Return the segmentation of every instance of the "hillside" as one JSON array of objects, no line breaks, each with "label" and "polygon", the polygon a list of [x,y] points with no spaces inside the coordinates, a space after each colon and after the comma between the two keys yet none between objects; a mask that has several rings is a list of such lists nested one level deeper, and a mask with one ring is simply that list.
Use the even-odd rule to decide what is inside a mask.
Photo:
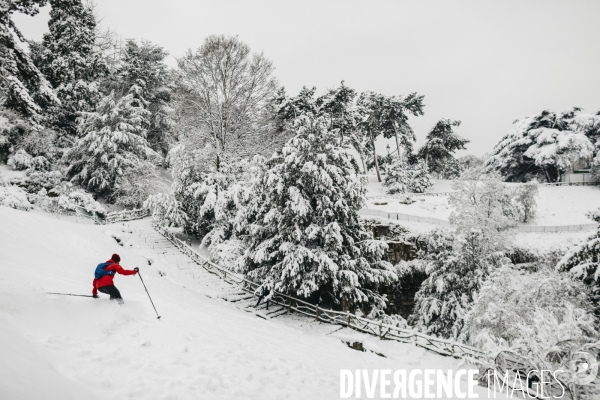
[{"label": "hillside", "polygon": [[[3,278],[0,284],[0,365],[4,379],[0,380],[0,399],[30,399],[330,399],[339,398],[339,369],[412,369],[416,368],[457,369],[460,364],[458,360],[436,355],[413,345],[381,341],[355,332],[292,315],[267,321],[245,312],[219,298],[218,289],[208,283],[213,277],[198,266],[188,269],[153,250],[142,234],[149,228],[148,221],[135,221],[125,225],[101,226],[76,224],[45,216],[0,207],[0,272]],[[138,267],[162,318],[158,322],[138,276],[119,276],[114,280],[126,301],[122,308],[102,295],[100,299],[51,295],[45,292],[90,294],[94,265],[109,258],[113,252],[120,253],[124,268]],[[341,341],[350,339],[363,341],[365,347],[384,355],[352,350]],[[120,247],[112,236],[119,237],[125,245]],[[481,399],[486,397],[484,388],[478,388]]]}]

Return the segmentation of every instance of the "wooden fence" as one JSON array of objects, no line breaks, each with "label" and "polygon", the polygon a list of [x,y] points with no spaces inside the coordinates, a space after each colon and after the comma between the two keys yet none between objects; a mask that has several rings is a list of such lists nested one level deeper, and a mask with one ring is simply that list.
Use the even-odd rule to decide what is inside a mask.
[{"label": "wooden fence", "polygon": [[150,215],[150,211],[146,209],[138,209],[115,212],[108,213],[105,217],[89,212],[85,208],[75,205],[73,210],[68,210],[59,206],[57,198],[27,194],[27,197],[30,202],[48,212],[55,214],[74,216],[93,220],[95,224],[101,225],[144,218]]},{"label": "wooden fence", "polygon": [[[287,309],[312,318],[318,321],[347,327],[358,331],[376,336],[383,340],[394,340],[404,343],[411,343],[442,355],[466,359],[468,361],[488,365],[493,362],[484,352],[469,346],[442,339],[432,337],[413,330],[395,327],[357,316],[351,313],[322,308],[318,306],[282,293],[275,292],[269,300],[271,302]],[[256,290],[260,287],[257,283],[250,281],[241,276],[213,263],[197,252],[193,250],[190,246],[166,229],[155,224],[155,229],[185,254],[208,271],[219,276],[225,281],[236,286],[242,290],[257,297]]]}]

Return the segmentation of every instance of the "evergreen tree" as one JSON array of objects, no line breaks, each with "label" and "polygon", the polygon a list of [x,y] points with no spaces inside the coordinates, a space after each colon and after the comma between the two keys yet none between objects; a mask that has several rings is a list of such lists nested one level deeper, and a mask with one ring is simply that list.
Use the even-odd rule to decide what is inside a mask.
[{"label": "evergreen tree", "polygon": [[339,136],[328,128],[332,122],[322,117],[315,119],[305,115],[297,120],[296,135],[283,149],[283,155],[269,160],[269,167],[254,189],[255,195],[241,217],[248,230],[248,248],[236,265],[249,279],[262,283],[260,290],[269,291],[275,290],[309,299],[318,303],[337,304],[352,309],[364,304],[384,305],[384,300],[378,293],[377,288],[396,280],[391,264],[382,260],[387,246],[382,242],[371,240],[368,232],[362,227],[358,211],[364,204],[365,189],[356,173],[357,167],[350,155],[338,146]]},{"label": "evergreen tree", "polygon": [[64,157],[69,166],[67,174],[72,181],[80,184],[93,192],[111,197],[118,191],[125,180],[130,178],[131,174],[137,175],[145,169],[151,170],[155,168],[151,160],[160,159],[159,155],[150,148],[146,139],[146,132],[142,125],[149,112],[141,107],[134,106],[135,99],[131,93],[118,100],[113,92],[101,100],[95,112],[87,112],[83,114],[80,127],[82,138],[75,143],[74,147],[68,150]]},{"label": "evergreen tree", "polygon": [[395,155],[391,164],[388,169],[383,185],[387,188],[386,191],[388,194],[405,193],[408,191],[410,178],[410,174],[408,166],[405,160],[398,155]]},{"label": "evergreen tree", "polygon": [[426,269],[429,275],[415,296],[415,307],[408,321],[418,329],[429,334],[446,338],[458,338],[463,332],[466,315],[473,306],[481,287],[494,269],[509,262],[500,253],[488,252],[487,239],[479,232],[473,231],[457,237],[451,248],[447,247],[427,261]]},{"label": "evergreen tree", "polygon": [[15,36],[22,42],[26,41],[12,20],[12,16],[15,12],[31,16],[36,15],[39,11],[39,7],[46,5],[46,0],[4,0],[0,5],[0,106],[13,110],[35,123],[40,123],[42,119],[41,115],[44,107],[58,102],[45,78],[34,64],[29,56],[17,43]]},{"label": "evergreen tree", "polygon": [[441,119],[428,134],[426,138],[426,142],[420,150],[419,148],[418,157],[424,160],[430,172],[443,175],[448,164],[453,164],[454,156],[454,152],[458,150],[462,150],[466,149],[465,145],[470,142],[455,133],[453,127],[460,126],[460,121],[454,121],[447,119]]},{"label": "evergreen tree", "polygon": [[412,114],[416,116],[423,115],[423,97],[413,93],[405,97],[401,96],[393,97],[386,96],[368,91],[361,94],[357,103],[363,116],[363,120],[361,124],[364,136],[370,141],[370,148],[373,153],[374,161],[379,183],[381,179],[375,144],[377,138],[380,134],[386,138],[395,137],[397,146],[397,152],[400,157],[400,147],[404,148],[405,154],[410,154],[412,150],[412,146],[416,139],[411,127],[408,124],[408,115]]},{"label": "evergreen tree", "polygon": [[134,94],[137,101],[137,106],[147,109],[149,113],[143,124],[147,132],[148,141],[153,149],[164,156],[167,154],[171,140],[170,129],[172,125],[170,103],[172,92],[172,85],[169,72],[164,61],[167,54],[162,48],[146,41],[139,44],[133,40],[128,40],[123,51],[121,65],[115,76],[115,80],[109,85],[124,95],[130,92]]},{"label": "evergreen tree", "polygon": [[361,126],[364,135],[370,143],[369,149],[373,152],[373,160],[377,176],[379,182],[382,182],[381,177],[378,158],[375,143],[376,139],[384,130],[383,122],[384,120],[383,115],[385,99],[383,95],[377,94],[369,91],[361,93],[357,103],[360,108],[361,112],[364,116]]},{"label": "evergreen tree", "polygon": [[422,160],[416,163],[411,165],[409,169],[409,180],[408,187],[409,191],[416,193],[425,193],[433,186],[433,182],[432,182],[426,166]]},{"label": "evergreen tree", "polygon": [[[600,225],[596,232],[592,235],[582,244],[574,247],[562,258],[557,267],[559,270],[569,272],[574,276],[592,287],[596,305],[600,305]],[[588,213],[589,218],[595,222],[600,223],[600,210]]]},{"label": "evergreen tree", "polygon": [[585,133],[595,136],[593,125],[588,133],[582,119],[578,117],[580,109],[575,107],[559,114],[546,110],[539,114],[518,118],[514,123],[513,129],[504,136],[494,147],[492,156],[485,161],[485,171],[497,171],[508,181],[525,181],[535,177],[551,182],[557,181],[562,173],[573,167],[578,160],[592,158],[594,147]]},{"label": "evergreen tree", "polygon": [[278,130],[283,132],[292,126],[297,117],[305,115],[315,118],[322,116],[328,118],[331,124],[330,128],[338,133],[341,146],[355,148],[366,171],[364,156],[366,152],[365,142],[360,127],[362,116],[356,104],[356,91],[350,88],[342,81],[340,87],[329,90],[324,94],[315,99],[316,87],[309,89],[305,86],[296,97],[286,98],[283,88],[279,93],[277,104],[277,122]]},{"label": "evergreen tree", "polygon": [[77,133],[77,125],[76,120],[80,113],[93,111],[101,97],[98,80],[106,74],[107,70],[105,61],[96,48],[96,22],[92,9],[84,5],[81,0],[50,0],[51,9],[48,24],[50,31],[43,36],[42,42],[37,51],[36,61],[40,69],[48,79],[61,102],[60,106],[49,111],[53,127],[62,135],[68,135],[71,141]]},{"label": "evergreen tree", "polygon": [[396,151],[399,156],[403,156],[400,149],[403,149],[404,155],[412,153],[414,143],[416,138],[412,129],[408,123],[409,114],[416,116],[424,115],[423,110],[424,106],[423,102],[424,96],[420,96],[416,93],[412,93],[407,96],[399,96],[385,97],[383,105],[384,109],[382,114],[383,118],[382,125],[384,129],[383,136],[386,138],[394,137],[396,142]]}]

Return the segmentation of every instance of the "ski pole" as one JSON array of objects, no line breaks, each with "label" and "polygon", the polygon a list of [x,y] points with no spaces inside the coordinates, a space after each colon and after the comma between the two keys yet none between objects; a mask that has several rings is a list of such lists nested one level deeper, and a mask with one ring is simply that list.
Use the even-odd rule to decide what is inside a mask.
[{"label": "ski pole", "polygon": [[160,320],[161,317],[159,316],[157,311],[152,300],[144,282],[139,271],[139,269],[137,269],[138,275],[139,276],[146,291],[152,304],[158,319]]},{"label": "ski pole", "polygon": [[59,293],[47,292],[47,294],[62,295],[72,296],[87,297],[93,297],[95,296],[87,295],[70,294],[64,293]]}]

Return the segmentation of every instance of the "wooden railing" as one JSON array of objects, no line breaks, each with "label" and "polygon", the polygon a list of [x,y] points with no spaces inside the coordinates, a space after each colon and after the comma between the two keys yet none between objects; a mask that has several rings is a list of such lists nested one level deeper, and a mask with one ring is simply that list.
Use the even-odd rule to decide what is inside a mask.
[{"label": "wooden railing", "polygon": [[123,221],[127,221],[139,219],[147,217],[150,215],[150,211],[146,209],[133,209],[135,210],[130,210],[118,212],[109,213],[106,218],[98,220],[97,224],[108,224]]},{"label": "wooden railing", "polygon": [[[442,355],[455,357],[482,364],[490,365],[492,361],[485,353],[475,348],[462,344],[429,336],[413,330],[396,327],[357,316],[351,313],[322,308],[318,306],[282,293],[275,292],[269,300],[271,302],[287,309],[307,316],[322,322],[344,326],[362,332],[376,336],[382,339],[393,340],[404,343],[411,343]],[[165,228],[155,224],[155,229],[175,246],[197,263],[210,272],[219,276],[225,281],[252,295],[258,297],[256,291],[260,285],[211,262]]]}]

